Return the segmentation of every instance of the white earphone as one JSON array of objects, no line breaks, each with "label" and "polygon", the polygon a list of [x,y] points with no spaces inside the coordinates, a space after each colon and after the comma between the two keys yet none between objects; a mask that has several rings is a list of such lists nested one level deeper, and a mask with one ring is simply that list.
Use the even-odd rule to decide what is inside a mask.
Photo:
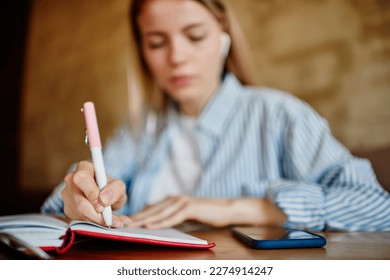
[{"label": "white earphone", "polygon": [[231,39],[228,33],[224,32],[221,35],[221,53],[224,59],[225,58],[226,58],[229,52],[231,44]]}]

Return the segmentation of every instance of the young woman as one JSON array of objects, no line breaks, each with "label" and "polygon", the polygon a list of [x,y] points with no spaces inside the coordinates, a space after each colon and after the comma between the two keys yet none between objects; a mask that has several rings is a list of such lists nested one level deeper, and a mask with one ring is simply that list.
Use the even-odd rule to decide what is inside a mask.
[{"label": "young woman", "polygon": [[307,105],[288,94],[273,89],[254,87],[249,68],[249,59],[239,27],[224,3],[219,0],[134,0],[131,6],[131,19],[134,43],[134,61],[139,61],[139,75],[133,74],[131,101],[135,103],[129,118],[105,147],[104,156],[109,182],[100,192],[94,180],[94,168],[90,162],[82,161],[70,172],[43,205],[42,212],[65,213],[70,219],[84,219],[103,224],[102,208],[109,205],[114,209],[113,227],[140,226],[155,228],[174,226],[186,220],[194,220],[214,226],[245,224],[250,225],[272,225],[319,230],[390,230],[390,195],[379,185],[368,161],[353,157],[331,134],[326,122]]}]

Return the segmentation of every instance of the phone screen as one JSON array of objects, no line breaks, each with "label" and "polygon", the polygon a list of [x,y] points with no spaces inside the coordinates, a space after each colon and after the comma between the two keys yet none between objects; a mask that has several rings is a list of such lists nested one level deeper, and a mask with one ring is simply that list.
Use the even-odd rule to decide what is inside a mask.
[{"label": "phone screen", "polygon": [[300,230],[295,230],[287,229],[280,227],[235,227],[232,232],[234,236],[254,248],[264,249],[285,248],[298,248],[317,247],[321,247],[325,245],[326,241],[324,237],[306,231]]},{"label": "phone screen", "polygon": [[289,230],[284,228],[270,227],[256,227],[250,228],[242,227],[238,227],[234,229],[237,230],[256,240],[267,240],[290,239],[298,239],[315,238],[319,238],[319,236],[310,233],[305,231],[297,230]]}]

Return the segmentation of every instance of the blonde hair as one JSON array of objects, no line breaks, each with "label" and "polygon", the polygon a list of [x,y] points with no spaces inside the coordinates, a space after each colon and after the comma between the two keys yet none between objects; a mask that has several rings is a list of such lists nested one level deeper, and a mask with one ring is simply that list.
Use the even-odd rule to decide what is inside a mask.
[{"label": "blonde hair", "polygon": [[[131,123],[139,125],[145,122],[145,117],[150,110],[157,115],[164,114],[167,108],[168,99],[167,95],[157,88],[156,84],[147,67],[142,55],[142,47],[141,36],[137,20],[143,5],[147,0],[133,0],[130,5],[130,12],[131,38],[130,36],[131,44],[129,64],[128,68],[130,117]],[[199,3],[208,9],[220,23],[223,31],[229,34],[231,41],[231,46],[226,59],[225,71],[234,73],[243,85],[255,85],[256,83],[252,73],[253,73],[252,59],[248,45],[244,35],[236,18],[224,0],[191,0]]]}]

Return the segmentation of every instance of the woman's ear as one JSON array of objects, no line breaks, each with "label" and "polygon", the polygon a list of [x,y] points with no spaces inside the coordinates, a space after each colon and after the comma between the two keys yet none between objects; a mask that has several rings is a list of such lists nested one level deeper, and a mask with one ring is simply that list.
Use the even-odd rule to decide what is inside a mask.
[{"label": "woman's ear", "polygon": [[231,39],[228,33],[224,32],[222,32],[221,37],[221,54],[224,59],[226,58],[229,52],[231,44]]}]

